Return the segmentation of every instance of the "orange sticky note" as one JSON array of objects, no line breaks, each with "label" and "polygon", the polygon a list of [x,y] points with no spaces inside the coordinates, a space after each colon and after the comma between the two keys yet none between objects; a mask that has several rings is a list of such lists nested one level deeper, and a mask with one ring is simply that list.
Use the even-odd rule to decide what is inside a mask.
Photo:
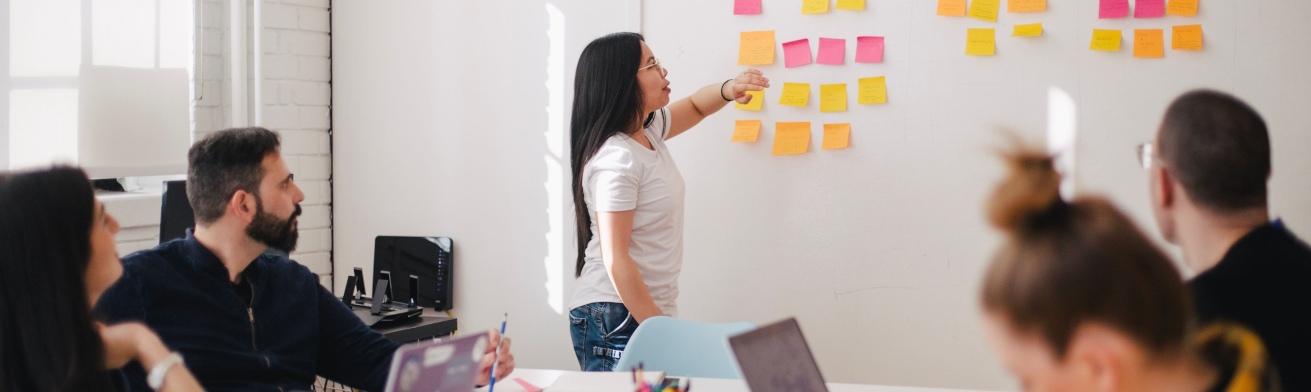
[{"label": "orange sticky note", "polygon": [[1094,29],[1090,49],[1104,51],[1118,51],[1120,47],[1121,37],[1121,30]]},{"label": "orange sticky note", "polygon": [[939,0],[937,11],[937,15],[946,16],[965,16],[967,8],[967,0]]},{"label": "orange sticky note", "polygon": [[996,22],[1000,6],[1000,0],[973,0],[970,5],[969,10],[969,16],[979,19],[992,22]]},{"label": "orange sticky note", "polygon": [[780,97],[780,104],[801,107],[807,106],[810,85],[807,83],[784,83],[784,89]]},{"label": "orange sticky note", "polygon": [[1179,50],[1203,50],[1203,34],[1201,25],[1181,25],[1172,27],[1172,49]]},{"label": "orange sticky note", "polygon": [[750,100],[747,104],[735,103],[735,108],[744,110],[757,111],[761,110],[765,99],[764,96],[763,91],[747,91],[744,93],[753,97]]},{"label": "orange sticky note", "polygon": [[837,0],[836,8],[840,10],[851,10],[856,11],[863,10],[865,6],[865,0]]},{"label": "orange sticky note", "polygon": [[823,84],[820,86],[821,92],[821,100],[820,102],[821,112],[839,112],[847,110],[847,84]]},{"label": "orange sticky note", "polygon": [[1046,0],[1008,0],[1007,11],[1012,13],[1035,12],[1045,11],[1047,7]]},{"label": "orange sticky note", "polygon": [[824,124],[824,131],[822,143],[822,149],[827,150],[848,148],[850,135],[850,123],[839,123],[837,124]]},{"label": "orange sticky note", "polygon": [[966,55],[991,56],[995,54],[995,29],[991,28],[969,28],[967,35],[967,40]]},{"label": "orange sticky note", "polygon": [[781,155],[804,154],[808,150],[811,133],[811,122],[776,122],[774,143],[772,153],[772,155]]},{"label": "orange sticky note", "polygon": [[734,131],[730,142],[756,142],[762,125],[762,120],[736,120]]},{"label": "orange sticky note", "polygon": [[1189,16],[1196,16],[1198,8],[1198,0],[1169,0],[1166,8],[1166,12],[1168,15]]},{"label": "orange sticky note", "polygon": [[1032,24],[1015,25],[1013,31],[1013,36],[1026,37],[1037,37],[1042,35],[1043,29],[1041,22],[1040,23]]},{"label": "orange sticky note", "polygon": [[803,0],[802,14],[812,14],[827,13],[829,10],[829,0]]},{"label": "orange sticky note", "polygon": [[887,93],[885,76],[879,76],[877,77],[858,78],[858,104],[882,104],[887,102]]},{"label": "orange sticky note", "polygon": [[1164,56],[1164,41],[1162,29],[1134,29],[1134,57],[1145,58],[1160,58]]},{"label": "orange sticky note", "polygon": [[738,65],[765,65],[773,63],[775,54],[775,36],[774,31],[755,31],[751,32],[741,32]]}]

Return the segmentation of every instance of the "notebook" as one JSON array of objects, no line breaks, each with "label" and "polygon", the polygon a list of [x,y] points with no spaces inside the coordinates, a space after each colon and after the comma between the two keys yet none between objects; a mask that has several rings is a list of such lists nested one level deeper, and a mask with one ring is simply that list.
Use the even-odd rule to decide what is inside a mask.
[{"label": "notebook", "polygon": [[404,345],[397,350],[393,357],[385,388],[385,392],[470,392],[474,390],[480,362],[487,348],[487,334],[472,334],[468,336],[437,342],[428,341]]},{"label": "notebook", "polygon": [[751,392],[828,392],[823,378],[798,324],[793,317],[785,320],[728,338],[729,344],[738,362],[742,374]]}]

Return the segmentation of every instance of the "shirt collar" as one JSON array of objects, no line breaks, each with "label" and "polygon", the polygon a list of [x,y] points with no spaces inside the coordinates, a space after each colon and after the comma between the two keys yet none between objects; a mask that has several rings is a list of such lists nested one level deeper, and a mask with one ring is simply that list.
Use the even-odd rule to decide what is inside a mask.
[{"label": "shirt collar", "polygon": [[[192,229],[187,229],[184,242],[188,260],[200,271],[216,279],[226,282],[230,282],[229,276],[229,272],[218,256],[198,241],[194,236]],[[253,260],[242,273],[244,277],[248,279],[255,275],[259,269],[260,259],[265,256],[261,255]]]}]

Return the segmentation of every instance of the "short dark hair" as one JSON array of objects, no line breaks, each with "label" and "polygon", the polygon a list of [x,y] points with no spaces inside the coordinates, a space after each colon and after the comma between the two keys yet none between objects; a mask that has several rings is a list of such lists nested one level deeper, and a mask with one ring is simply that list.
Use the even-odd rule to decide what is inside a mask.
[{"label": "short dark hair", "polygon": [[1169,106],[1161,124],[1156,147],[1158,155],[1182,185],[1190,198],[1198,204],[1220,212],[1228,212],[1267,205],[1267,181],[1271,172],[1270,143],[1265,122],[1255,110],[1234,96],[1213,90],[1195,90],[1180,96]]},{"label": "short dark hair", "polygon": [[264,175],[262,164],[264,158],[279,151],[280,145],[279,135],[267,129],[259,127],[223,129],[209,135],[191,147],[188,155],[189,161],[187,181],[187,195],[195,214],[195,221],[200,224],[212,223],[224,215],[228,201],[236,191],[241,190],[258,195],[258,186]]}]

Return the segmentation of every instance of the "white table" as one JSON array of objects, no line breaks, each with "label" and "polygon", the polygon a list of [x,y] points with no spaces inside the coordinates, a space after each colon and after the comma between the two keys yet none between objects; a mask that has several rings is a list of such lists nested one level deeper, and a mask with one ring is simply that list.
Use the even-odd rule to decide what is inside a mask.
[{"label": "white table", "polygon": [[[514,379],[519,378],[537,387],[546,388],[545,392],[550,392],[549,387],[562,375],[566,373],[582,373],[575,371],[547,370],[536,369],[517,369],[506,379],[497,381],[496,392],[522,392],[526,391]],[[976,392],[968,390],[912,387],[827,383],[830,392]],[[702,378],[693,378],[691,385],[694,391],[703,392],[748,392],[745,382],[741,380],[733,380]],[[476,391],[487,391],[485,387]]]}]

